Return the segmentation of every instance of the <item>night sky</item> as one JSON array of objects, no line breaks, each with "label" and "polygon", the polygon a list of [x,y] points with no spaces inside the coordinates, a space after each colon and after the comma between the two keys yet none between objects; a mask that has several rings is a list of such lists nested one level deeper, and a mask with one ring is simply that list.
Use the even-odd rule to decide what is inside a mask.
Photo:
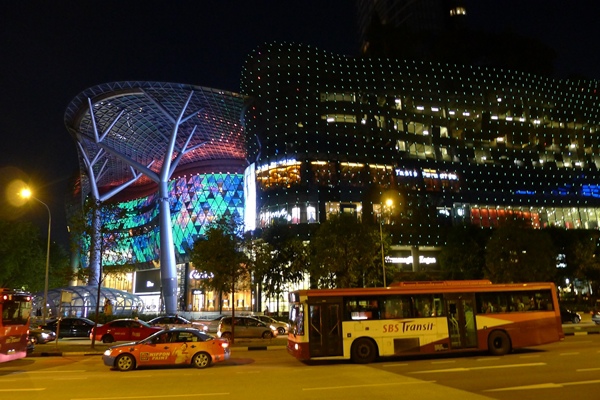
[{"label": "night sky", "polygon": [[[358,50],[358,33],[353,0],[299,0],[295,1],[211,0],[108,0],[102,1],[72,0],[2,0],[0,6],[0,178],[3,195],[8,181],[17,175],[36,189],[37,197],[48,204],[52,212],[52,237],[67,246],[67,235],[64,200],[71,178],[78,170],[76,146],[64,126],[63,118],[67,105],[80,92],[97,84],[126,80],[156,81],[184,83],[238,92],[241,68],[246,55],[263,42],[284,40],[309,44],[338,54],[356,55]],[[498,32],[510,31],[537,38],[556,51],[558,58],[555,67],[560,77],[577,74],[600,80],[600,30],[597,26],[600,15],[600,0],[561,1],[555,0],[524,0],[468,1],[469,22],[475,27]],[[47,227],[47,212],[40,204],[30,204],[16,212],[1,199],[0,218],[14,217],[39,223],[42,233]]]}]

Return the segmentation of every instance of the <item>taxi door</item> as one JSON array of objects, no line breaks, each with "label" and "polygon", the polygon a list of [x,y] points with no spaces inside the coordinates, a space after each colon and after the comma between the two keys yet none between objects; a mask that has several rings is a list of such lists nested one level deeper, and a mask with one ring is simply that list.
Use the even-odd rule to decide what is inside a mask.
[{"label": "taxi door", "polygon": [[140,347],[139,362],[140,365],[155,365],[172,364],[175,359],[174,351],[177,347],[178,343],[171,343],[173,334],[168,332],[153,338],[152,342],[145,343]]},{"label": "taxi door", "polygon": [[143,335],[145,329],[146,329],[143,325],[136,321],[129,321],[130,325],[130,327],[128,331],[129,337],[123,340],[129,340],[138,341],[148,335]]}]

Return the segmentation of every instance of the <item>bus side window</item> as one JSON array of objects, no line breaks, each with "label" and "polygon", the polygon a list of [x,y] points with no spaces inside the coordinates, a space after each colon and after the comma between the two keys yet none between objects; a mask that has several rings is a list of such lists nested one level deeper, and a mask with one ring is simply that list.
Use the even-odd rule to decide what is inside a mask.
[{"label": "bus side window", "polygon": [[433,316],[443,316],[445,315],[443,306],[441,305],[443,304],[442,300],[441,295],[434,295],[434,304],[433,308],[434,314]]},{"label": "bus side window", "polygon": [[433,314],[431,296],[429,295],[420,295],[415,297],[415,308],[418,317],[431,317]]}]

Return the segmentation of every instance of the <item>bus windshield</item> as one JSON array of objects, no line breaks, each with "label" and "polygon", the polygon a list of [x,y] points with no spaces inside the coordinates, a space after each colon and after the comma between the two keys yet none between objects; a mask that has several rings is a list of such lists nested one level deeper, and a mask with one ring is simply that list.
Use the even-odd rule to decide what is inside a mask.
[{"label": "bus windshield", "polygon": [[0,325],[0,363],[6,362],[25,357],[27,353],[28,335],[31,311],[32,307],[31,302],[31,296],[27,293],[16,290],[0,288],[0,312],[1,316]]}]

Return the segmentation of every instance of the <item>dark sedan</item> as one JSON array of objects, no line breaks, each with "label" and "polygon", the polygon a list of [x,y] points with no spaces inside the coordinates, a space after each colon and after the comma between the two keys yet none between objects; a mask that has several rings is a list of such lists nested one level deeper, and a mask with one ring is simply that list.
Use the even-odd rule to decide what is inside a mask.
[{"label": "dark sedan", "polygon": [[578,313],[565,308],[560,308],[560,311],[562,323],[568,323],[570,322],[576,324],[580,322],[581,320],[581,315]]},{"label": "dark sedan", "polygon": [[[88,338],[91,330],[95,323],[89,319],[81,317],[67,317],[60,320],[60,330],[58,334],[59,338],[70,337],[81,337]],[[52,320],[43,325],[39,328],[50,330],[56,333],[57,329],[58,320]]]}]

